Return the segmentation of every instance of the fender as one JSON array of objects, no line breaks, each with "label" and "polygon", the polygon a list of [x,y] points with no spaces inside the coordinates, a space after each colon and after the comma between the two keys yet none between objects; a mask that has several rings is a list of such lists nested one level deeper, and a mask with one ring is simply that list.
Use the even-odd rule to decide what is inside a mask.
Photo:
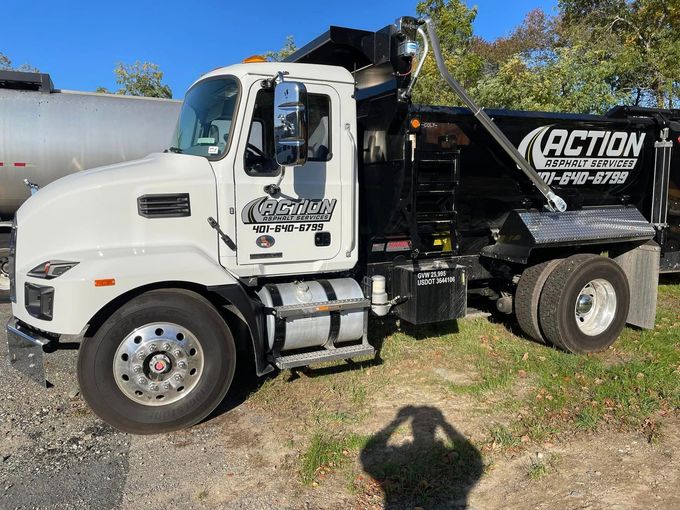
[{"label": "fender", "polygon": [[248,328],[252,343],[255,359],[255,366],[257,375],[261,376],[273,371],[273,366],[267,361],[266,356],[268,349],[266,342],[266,327],[264,319],[265,317],[262,303],[248,296],[247,292],[241,284],[237,283],[208,287],[208,290],[218,295],[233,305]]},{"label": "fender", "polygon": [[[72,252],[61,252],[51,258],[80,262],[77,266],[57,278],[47,280],[26,276],[32,267],[18,267],[16,276],[17,286],[17,302],[13,307],[14,314],[18,319],[51,333],[63,335],[78,335],[83,332],[91,319],[108,304],[126,293],[144,286],[167,282],[184,282],[205,287],[227,285],[239,285],[238,281],[205,252],[198,247],[182,245],[157,245],[152,247],[134,247]],[[38,285],[54,287],[54,308],[52,321],[40,320],[29,315],[24,306],[24,294],[22,290],[26,282]],[[112,284],[104,286],[95,286],[95,280],[113,280]]]},{"label": "fender", "polygon": [[653,238],[656,233],[655,229],[635,207],[592,207],[579,210],[560,212],[512,210],[500,230],[497,242],[482,249],[481,256],[526,265],[533,250],[543,248],[556,248],[568,246],[599,245],[615,243],[633,242],[643,244]]}]

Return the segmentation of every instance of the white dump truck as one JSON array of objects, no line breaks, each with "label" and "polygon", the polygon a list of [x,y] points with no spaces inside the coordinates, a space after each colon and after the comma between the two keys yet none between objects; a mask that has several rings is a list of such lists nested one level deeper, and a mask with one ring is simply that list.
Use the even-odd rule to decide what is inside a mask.
[{"label": "white dump truck", "polygon": [[[207,416],[228,393],[237,364],[250,357],[257,373],[375,354],[367,335],[369,316],[394,316],[416,325],[465,317],[469,293],[494,300],[499,311],[514,314],[527,336],[577,354],[605,349],[616,340],[626,323],[648,328],[654,325],[658,272],[679,270],[678,145],[680,111],[618,108],[603,116],[481,110],[446,70],[431,20],[405,17],[377,32],[334,27],[280,64],[256,59],[208,72],[187,91],[172,145],[167,152],[67,176],[42,188],[19,208],[12,230],[9,269],[13,318],[6,325],[11,363],[28,376],[44,384],[43,358],[59,347],[63,335],[83,335],[77,370],[82,397],[101,418],[119,429],[135,433],[156,433],[190,426]],[[441,74],[470,108],[436,107],[411,104],[411,93],[426,54],[432,49]]]}]

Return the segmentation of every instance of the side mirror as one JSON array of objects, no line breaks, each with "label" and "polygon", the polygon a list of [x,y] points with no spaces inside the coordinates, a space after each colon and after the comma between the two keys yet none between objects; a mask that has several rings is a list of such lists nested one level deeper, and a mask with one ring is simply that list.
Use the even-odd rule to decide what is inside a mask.
[{"label": "side mirror", "polygon": [[275,154],[277,163],[282,166],[299,166],[305,164],[307,157],[308,127],[307,110],[307,92],[304,83],[287,81],[278,83],[275,88],[274,107],[274,122]]}]

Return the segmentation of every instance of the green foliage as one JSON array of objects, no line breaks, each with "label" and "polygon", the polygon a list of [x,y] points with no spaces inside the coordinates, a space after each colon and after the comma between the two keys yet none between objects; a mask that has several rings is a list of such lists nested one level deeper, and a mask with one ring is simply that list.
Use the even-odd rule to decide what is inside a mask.
[{"label": "green foliage", "polygon": [[11,60],[4,54],[0,52],[0,70],[6,70],[28,72],[40,72],[37,68],[28,64],[23,64],[19,66],[14,66]]},{"label": "green foliage", "polygon": [[[141,96],[163,98],[172,98],[172,92],[169,86],[162,83],[164,73],[160,70],[159,66],[153,63],[137,61],[133,64],[118,63],[114,71],[116,75],[116,83],[122,87],[115,93],[123,95]],[[105,87],[98,87],[95,92],[106,93],[110,93]]]},{"label": "green foliage", "polygon": [[269,61],[278,62],[282,61],[287,57],[292,54],[298,49],[295,43],[293,35],[288,35],[283,46],[280,50],[276,51],[269,51],[264,54],[264,57]]},{"label": "green foliage", "polygon": [[[473,35],[473,24],[476,14],[476,8],[469,9],[461,0],[424,0],[417,5],[417,13],[430,15],[435,21],[445,60],[451,72],[482,106],[551,111],[602,113],[619,104],[666,107],[677,107],[680,103],[680,9],[680,3],[661,0],[560,0],[557,16],[550,17],[540,10],[530,12],[521,25],[508,36],[486,41]],[[431,55],[425,63],[414,94],[414,102],[435,104],[454,105],[461,104],[440,78]]]},{"label": "green foliage", "polygon": [[[471,50],[473,39],[473,32],[472,25],[477,13],[476,8],[468,8],[461,0],[425,0],[418,3],[417,12],[421,15],[427,14],[432,18],[436,26],[444,59],[452,75],[466,87],[471,87],[481,78],[483,67],[483,59]],[[429,54],[423,67],[422,72],[414,91],[414,102],[419,103],[457,105],[461,104],[459,100],[440,76],[432,53]]]}]

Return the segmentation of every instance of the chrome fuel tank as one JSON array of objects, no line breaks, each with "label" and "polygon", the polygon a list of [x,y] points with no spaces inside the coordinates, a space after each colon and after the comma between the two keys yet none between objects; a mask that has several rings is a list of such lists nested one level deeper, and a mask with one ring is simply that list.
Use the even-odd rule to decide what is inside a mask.
[{"label": "chrome fuel tank", "polygon": [[[321,346],[328,343],[339,344],[361,338],[363,334],[364,310],[353,310],[318,314],[307,317],[277,319],[270,315],[267,319],[267,335],[269,348],[282,351]],[[355,280],[348,278],[317,280],[291,283],[267,284],[257,293],[265,306],[270,308],[298,304],[322,304],[329,301],[352,299],[359,299],[364,297],[360,286]]]}]

